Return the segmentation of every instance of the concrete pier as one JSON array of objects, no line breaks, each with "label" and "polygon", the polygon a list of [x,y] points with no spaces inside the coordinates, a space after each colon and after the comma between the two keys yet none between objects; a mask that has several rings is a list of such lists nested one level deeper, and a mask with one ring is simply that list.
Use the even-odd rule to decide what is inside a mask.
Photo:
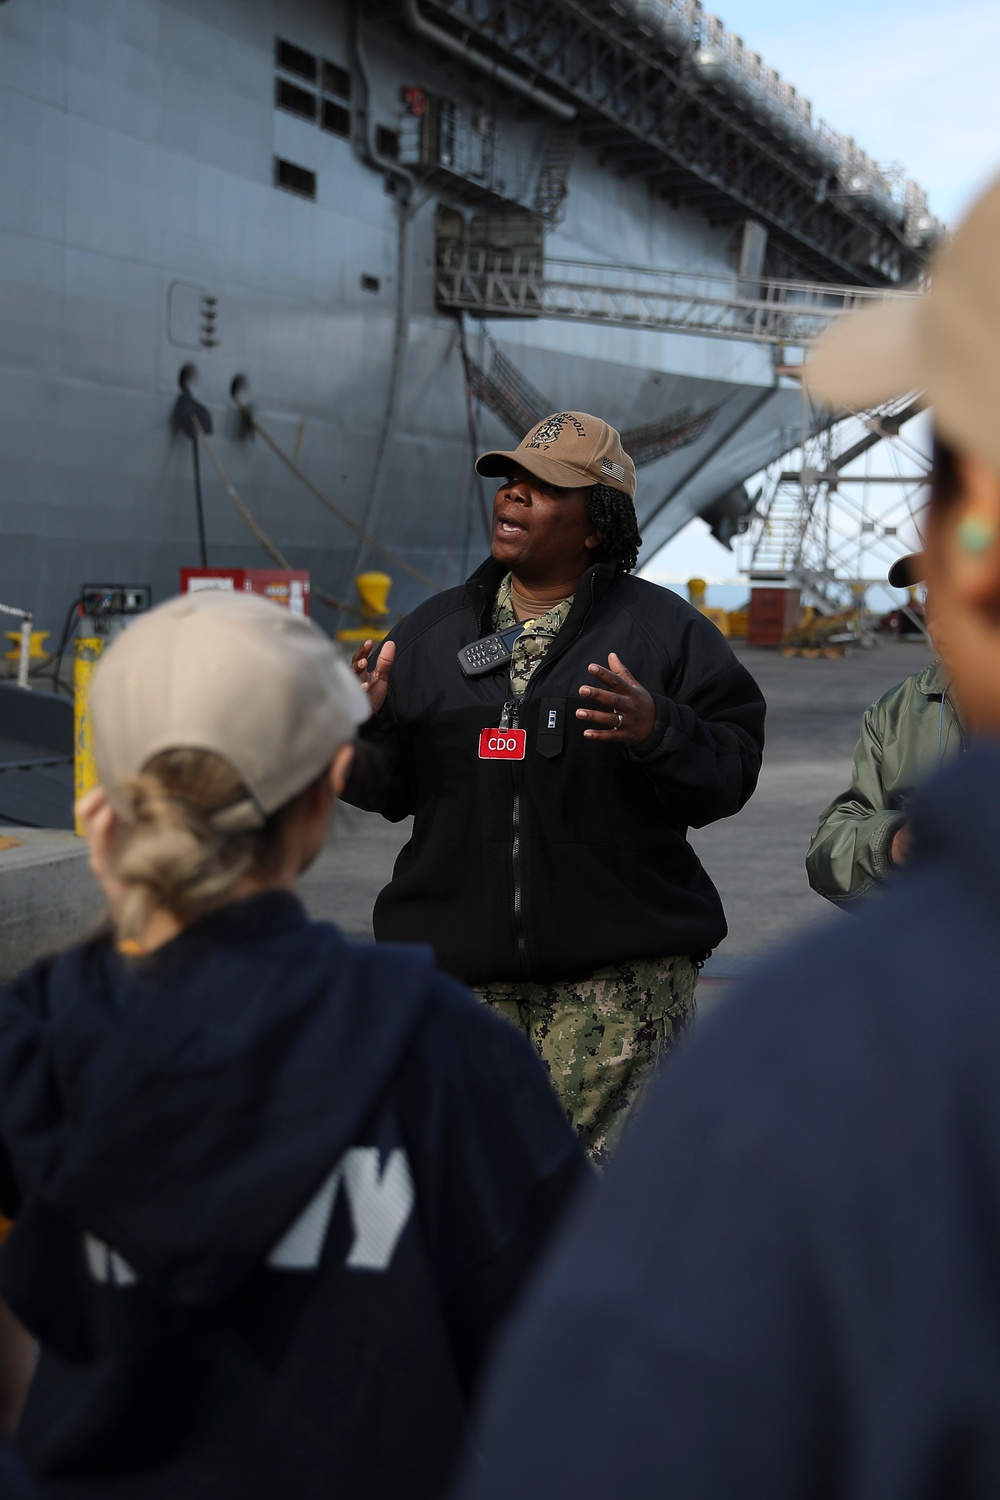
[{"label": "concrete pier", "polygon": [[39,957],[79,940],[98,925],[104,910],[104,901],[88,868],[86,845],[72,833],[59,830],[26,829],[6,826],[0,830],[5,845],[16,839],[18,844],[0,849],[0,981],[5,981]]},{"label": "concrete pier", "polygon": [[[773,651],[739,648],[739,655],[760,683],[768,700],[767,749],[758,792],[741,814],[690,836],[724,899],[731,933],[705,970],[703,1000],[745,973],[755,957],[816,921],[851,921],[809,890],[802,862],[820,810],[847,782],[861,714],[882,692],[925,664],[927,649],[904,641],[836,660],[785,659]],[[0,849],[0,981],[42,954],[79,940],[99,922],[104,906],[87,866],[85,846],[70,833],[4,828],[2,832],[19,840],[19,847]],[[328,848],[302,882],[302,894],[313,916],[336,920],[351,936],[371,936],[370,912],[376,895],[389,878],[395,856],[409,834],[409,823],[390,824],[377,816],[341,806]]]}]

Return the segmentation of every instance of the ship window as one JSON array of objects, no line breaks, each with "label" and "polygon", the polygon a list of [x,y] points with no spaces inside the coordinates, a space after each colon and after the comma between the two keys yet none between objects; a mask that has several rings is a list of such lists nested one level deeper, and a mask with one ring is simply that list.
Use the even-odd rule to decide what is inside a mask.
[{"label": "ship window", "polygon": [[346,138],[350,136],[351,131],[350,112],[346,107],[331,100],[325,98],[322,102],[322,128],[327,131]]},{"label": "ship window", "polygon": [[283,159],[275,157],[274,162],[274,180],[276,186],[310,199],[315,200],[316,196],[317,182],[316,174],[308,169]]},{"label": "ship window", "polygon": [[317,113],[317,100],[315,94],[284,79],[278,77],[275,81],[275,102],[277,107],[308,120],[315,120]]},{"label": "ship window", "polygon": [[400,142],[399,133],[380,125],[376,130],[376,146],[379,155],[395,159],[399,158]]},{"label": "ship window", "polygon": [[380,279],[364,273],[361,278],[361,286],[363,290],[372,293],[378,293],[380,290]]},{"label": "ship window", "polygon": [[325,93],[334,95],[345,100],[351,100],[351,78],[348,70],[325,59],[323,59],[323,79],[322,86]]},{"label": "ship window", "polygon": [[280,38],[276,38],[276,64],[279,69],[296,75],[311,83],[316,83],[318,70],[316,56]]}]

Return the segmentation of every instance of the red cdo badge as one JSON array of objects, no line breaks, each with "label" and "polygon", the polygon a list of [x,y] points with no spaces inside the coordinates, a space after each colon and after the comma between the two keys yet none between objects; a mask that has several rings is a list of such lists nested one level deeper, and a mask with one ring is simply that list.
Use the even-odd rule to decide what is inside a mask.
[{"label": "red cdo badge", "polygon": [[480,734],[479,749],[479,758],[490,760],[521,760],[525,759],[526,743],[526,731],[516,728],[500,728],[484,728]]}]

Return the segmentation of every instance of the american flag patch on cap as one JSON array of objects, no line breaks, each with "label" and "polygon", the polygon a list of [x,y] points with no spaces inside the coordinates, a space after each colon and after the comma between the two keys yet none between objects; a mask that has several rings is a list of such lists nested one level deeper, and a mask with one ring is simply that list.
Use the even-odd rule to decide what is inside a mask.
[{"label": "american flag patch on cap", "polygon": [[608,457],[603,457],[601,464],[602,471],[608,474],[620,482],[625,482],[626,474],[624,467],[614,462]]}]

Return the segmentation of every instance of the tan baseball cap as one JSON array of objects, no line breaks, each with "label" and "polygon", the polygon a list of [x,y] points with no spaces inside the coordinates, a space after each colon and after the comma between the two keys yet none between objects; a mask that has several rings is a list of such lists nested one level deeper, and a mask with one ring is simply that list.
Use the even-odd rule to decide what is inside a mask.
[{"label": "tan baseball cap", "polygon": [[174,598],[141,617],[118,637],[97,666],[90,692],[96,763],[101,784],[120,816],[127,810],[116,798],[122,782],[138,774],[161,752],[185,748],[209,750],[224,758],[237,772],[249,796],[213,815],[215,826],[234,832],[257,828],[313,781],[370,713],[367,697],[327,636],[316,625],[269,600],[248,594],[210,591]]},{"label": "tan baseball cap", "polygon": [[930,289],[922,295],[891,299],[847,316],[821,339],[803,374],[810,393],[830,406],[860,410],[918,389],[933,408],[935,425],[944,440],[1000,469],[1000,179],[985,192],[931,266]]},{"label": "tan baseball cap", "polygon": [[514,451],[487,451],[476,462],[476,471],[485,477],[502,477],[508,474],[513,463],[548,483],[567,488],[603,484],[635,498],[636,474],[634,462],[624,451],[618,431],[600,418],[581,412],[560,412],[548,416],[530,431]]}]

